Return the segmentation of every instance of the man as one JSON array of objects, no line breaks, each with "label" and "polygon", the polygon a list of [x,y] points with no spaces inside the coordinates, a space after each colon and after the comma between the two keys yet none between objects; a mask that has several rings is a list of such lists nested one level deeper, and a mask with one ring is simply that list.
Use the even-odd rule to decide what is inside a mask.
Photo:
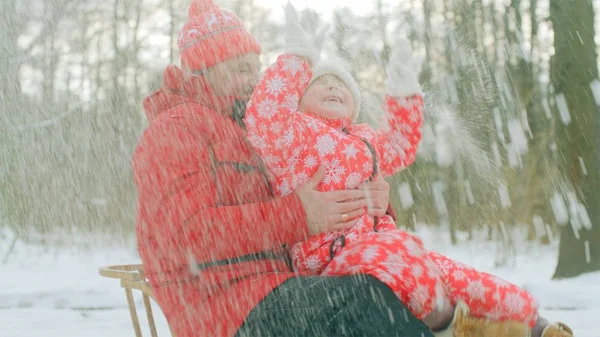
[{"label": "man", "polygon": [[310,234],[348,228],[366,206],[374,217],[386,213],[389,187],[382,179],[353,191],[317,192],[316,186],[323,176],[322,171],[295,193],[281,198],[275,198],[263,164],[246,139],[242,121],[243,102],[248,100],[258,79],[260,47],[234,14],[217,8],[210,0],[193,1],[189,11],[190,19],[184,26],[179,38],[182,69],[170,65],[165,71],[162,88],[145,99],[144,107],[150,123],[140,141],[133,158],[134,179],[138,189],[138,210],[137,229],[139,249],[147,277],[154,288],[155,296],[176,336],[431,336],[426,327],[405,309],[389,288],[371,277],[311,277],[295,274],[290,266],[287,247],[306,238]]}]

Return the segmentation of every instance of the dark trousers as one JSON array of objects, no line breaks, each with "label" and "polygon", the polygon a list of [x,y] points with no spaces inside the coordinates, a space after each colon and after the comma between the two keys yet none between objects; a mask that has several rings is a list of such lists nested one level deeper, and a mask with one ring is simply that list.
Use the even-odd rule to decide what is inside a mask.
[{"label": "dark trousers", "polygon": [[397,337],[434,337],[422,322],[412,315],[387,286],[371,276],[358,275],[339,277],[297,277],[288,280],[275,289],[260,302],[247,317],[244,323],[237,333],[235,337],[283,337],[302,336],[313,337],[344,336],[369,337],[374,336]]}]

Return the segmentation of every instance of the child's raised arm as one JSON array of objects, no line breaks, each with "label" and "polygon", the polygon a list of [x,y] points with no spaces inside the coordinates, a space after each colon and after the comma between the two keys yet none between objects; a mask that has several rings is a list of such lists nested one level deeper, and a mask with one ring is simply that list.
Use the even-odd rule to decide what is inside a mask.
[{"label": "child's raised arm", "polygon": [[312,73],[310,64],[302,57],[290,54],[282,54],[273,65],[268,68],[255,89],[246,111],[245,122],[248,133],[248,138],[271,171],[276,175],[284,174],[279,170],[284,170],[288,167],[287,163],[293,155],[291,151],[293,143],[303,143],[303,137],[307,136],[305,124],[298,121],[298,104],[309,83]]},{"label": "child's raised arm", "polygon": [[424,103],[418,79],[422,61],[419,57],[413,56],[409,42],[404,42],[401,48],[396,48],[391,55],[387,70],[386,92],[384,105],[386,126],[377,131],[372,143],[380,157],[378,168],[384,176],[390,176],[411,165],[415,159],[417,149],[422,137],[421,129],[423,121]]},{"label": "child's raised arm", "polygon": [[300,118],[298,107],[300,100],[308,86],[312,75],[312,65],[319,61],[322,43],[328,27],[324,27],[318,31],[312,41],[308,39],[299,24],[296,12],[292,5],[288,3],[285,9],[286,13],[286,44],[285,53],[278,57],[277,61],[268,68],[255,89],[246,111],[245,122],[248,133],[248,138],[275,178],[280,195],[284,195],[289,193],[304,182],[308,177],[296,177],[292,169],[309,141],[312,133],[305,119]]}]

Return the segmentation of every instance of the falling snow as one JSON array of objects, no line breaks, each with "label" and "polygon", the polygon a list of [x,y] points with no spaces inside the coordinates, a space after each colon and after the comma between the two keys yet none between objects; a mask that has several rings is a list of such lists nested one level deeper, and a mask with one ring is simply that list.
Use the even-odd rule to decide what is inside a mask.
[{"label": "falling snow", "polygon": [[[372,160],[351,168],[344,162],[372,152],[362,145],[347,144],[338,160],[323,161],[342,141],[328,134],[293,150],[290,145],[326,125],[315,118],[295,133],[287,122],[261,123],[251,115],[242,126],[274,134],[276,149],[291,154],[289,158],[248,154],[243,143],[262,150],[270,146],[264,136],[229,133],[243,123],[220,125],[213,120],[233,114],[229,100],[246,99],[256,78],[284,50],[307,51],[305,46],[288,46],[283,10],[286,0],[215,1],[236,12],[261,46],[260,73],[253,75],[248,66],[169,73],[164,70],[173,63],[181,70],[183,51],[208,37],[204,33],[238,21],[232,12],[204,13],[185,31],[190,0],[78,1],[10,0],[0,5],[0,117],[0,300],[2,336],[71,336],[75,330],[81,336],[131,336],[133,331],[123,292],[117,281],[98,277],[99,265],[140,263],[135,245],[138,196],[131,159],[146,128],[164,122],[169,139],[137,151],[149,153],[164,146],[166,158],[155,156],[151,159],[183,173],[167,185],[177,212],[190,212],[214,225],[209,232],[196,233],[204,244],[186,251],[189,269],[198,274],[197,263],[226,255],[217,250],[238,241],[244,255],[250,253],[242,243],[249,238],[265,238],[260,250],[282,246],[267,229],[250,233],[245,228],[259,228],[256,214],[235,213],[236,203],[261,192],[251,204],[271,203],[270,193],[301,199],[306,216],[331,211],[330,218],[340,219],[339,202],[330,210],[322,197],[310,214],[307,200],[299,197],[299,188],[311,179],[307,173],[289,175],[284,182],[265,184],[268,178],[301,168],[313,173],[321,165],[325,174],[312,196],[337,184],[355,190],[373,170]],[[579,337],[600,336],[596,318],[600,316],[600,278],[598,248],[598,218],[600,159],[600,81],[597,73],[600,30],[600,1],[572,1],[570,5],[550,7],[551,1],[522,1],[522,7],[483,0],[484,16],[466,0],[456,0],[428,8],[423,0],[347,3],[343,9],[332,1],[296,1],[307,37],[324,21],[333,24],[321,56],[341,56],[360,87],[363,105],[358,123],[377,124],[374,120],[387,120],[381,102],[386,90],[387,48],[396,48],[400,37],[409,36],[415,54],[426,61],[419,77],[425,98],[423,134],[414,164],[387,180],[397,226],[423,235],[426,247],[503,277],[525,288],[540,300],[542,316],[569,324]],[[301,58],[288,58],[283,68],[291,77],[274,76],[263,89],[280,100],[267,99],[253,106],[260,117],[273,118],[284,112],[300,118],[299,103],[311,78]],[[393,161],[392,152],[403,153],[417,136],[406,123],[398,126],[401,131],[377,151],[380,166]],[[188,119],[200,118],[201,129],[188,130],[198,142],[181,146],[190,152],[182,156],[176,142]],[[429,273],[398,258],[385,260],[391,272],[415,275]],[[566,263],[587,274],[561,280],[551,280],[564,266],[558,255],[577,256]],[[420,311],[429,294],[415,284],[407,306]],[[227,239],[212,251],[192,254],[212,238],[211,232]],[[524,310],[524,298],[508,295],[502,302],[515,313]],[[299,214],[284,207],[259,214],[271,220]],[[170,332],[160,308],[153,302],[160,337]],[[212,98],[203,87],[215,73],[224,76]],[[466,287],[473,298],[483,298],[488,289],[475,282]],[[293,219],[279,227],[285,235],[307,219]],[[557,8],[577,14],[555,26]],[[260,177],[227,181],[239,172],[260,172]],[[376,259],[377,250],[371,248],[359,255],[366,264]],[[425,254],[417,241],[406,243],[412,256]],[[200,217],[222,211],[228,224]],[[135,298],[143,328],[147,330],[142,299]],[[305,267],[312,270],[322,269],[321,260],[308,258]],[[164,94],[185,96],[168,109]],[[282,95],[290,81],[301,83],[300,89]],[[413,122],[422,116],[414,109],[403,118]],[[396,282],[393,274],[378,275],[383,282]],[[219,186],[217,194],[205,196],[212,183]],[[411,107],[412,98],[398,97],[400,104]],[[453,277],[464,282],[469,276],[459,271]],[[192,107],[207,105],[211,108],[198,114]],[[304,157],[299,153],[309,148],[319,153]],[[164,205],[154,204],[151,211],[162,214]],[[201,202],[186,202],[189,196],[202,196]],[[231,50],[226,43],[221,51],[203,54],[223,54]],[[214,178],[221,168],[232,176]],[[161,235],[168,236],[170,226],[161,226]],[[195,221],[188,221],[186,230],[194,231]],[[215,166],[203,165],[210,155]],[[418,67],[409,62],[402,64],[415,71]],[[351,233],[346,238],[356,240],[361,234]],[[162,185],[160,177],[149,185]]]}]

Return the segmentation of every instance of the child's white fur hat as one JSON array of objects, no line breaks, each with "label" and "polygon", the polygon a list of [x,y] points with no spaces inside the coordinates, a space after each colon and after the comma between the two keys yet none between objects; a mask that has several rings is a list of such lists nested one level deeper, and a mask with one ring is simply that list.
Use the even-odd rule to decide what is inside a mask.
[{"label": "child's white fur hat", "polygon": [[361,104],[361,94],[359,86],[348,69],[348,68],[343,60],[335,58],[329,58],[331,59],[321,60],[313,67],[313,75],[309,85],[311,84],[320,77],[328,74],[335,75],[343,81],[350,92],[352,94],[355,106],[355,110],[352,117],[353,122],[356,121],[359,115]]}]

